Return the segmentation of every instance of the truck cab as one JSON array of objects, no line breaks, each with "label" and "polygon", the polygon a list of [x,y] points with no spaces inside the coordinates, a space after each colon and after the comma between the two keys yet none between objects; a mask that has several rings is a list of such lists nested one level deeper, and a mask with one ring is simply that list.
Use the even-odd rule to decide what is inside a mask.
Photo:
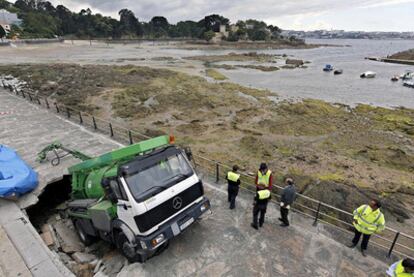
[{"label": "truck cab", "polygon": [[114,243],[130,262],[144,262],[149,258],[159,253],[168,246],[169,240],[180,234],[210,209],[210,202],[204,195],[203,185],[190,163],[191,153],[169,142],[168,135],[152,139],[105,154],[99,157],[86,159],[81,163],[69,168],[72,178],[72,200],[68,204],[68,214],[72,219],[80,238],[85,244],[89,244],[98,238]]}]

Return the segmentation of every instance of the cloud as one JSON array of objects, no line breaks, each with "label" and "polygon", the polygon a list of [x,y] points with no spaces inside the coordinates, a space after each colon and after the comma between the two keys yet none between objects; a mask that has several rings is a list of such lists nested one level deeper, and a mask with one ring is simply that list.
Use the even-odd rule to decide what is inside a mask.
[{"label": "cloud", "polygon": [[130,8],[140,18],[147,20],[151,19],[154,15],[164,15],[173,23],[181,20],[188,19],[198,20],[206,15],[213,13],[217,13],[222,14],[228,17],[233,21],[240,18],[276,18],[280,16],[297,15],[309,13],[322,12],[347,9],[358,7],[368,7],[386,5],[397,5],[403,3],[414,3],[414,0],[349,0],[345,1],[341,0],[285,0],[281,1],[267,0],[258,0],[254,1],[248,0],[171,0],[167,1],[145,0],[136,1],[132,0],[51,0],[55,4],[62,4],[70,8],[75,8],[76,10],[90,6],[92,10],[99,10],[106,14],[116,14],[121,8]]},{"label": "cloud", "polygon": [[[257,19],[275,24],[279,21],[281,28],[297,28],[301,27],[307,29],[333,25],[329,22],[325,22],[320,15],[327,13],[331,14],[348,12],[350,21],[354,20],[352,13],[355,9],[367,9],[367,14],[370,14],[369,8],[414,4],[414,0],[311,0],[258,0],[254,1],[250,0],[172,0],[165,1],[151,0],[54,0],[49,0],[55,5],[62,4],[72,10],[78,11],[83,8],[91,8],[93,12],[97,12],[117,18],[118,18],[118,11],[124,8],[131,9],[141,21],[148,21],[154,16],[161,15],[166,17],[170,23],[175,23],[181,20],[194,20],[198,21],[208,14],[217,13],[229,18],[233,23],[240,19]],[[315,21],[310,23],[311,18]]]}]

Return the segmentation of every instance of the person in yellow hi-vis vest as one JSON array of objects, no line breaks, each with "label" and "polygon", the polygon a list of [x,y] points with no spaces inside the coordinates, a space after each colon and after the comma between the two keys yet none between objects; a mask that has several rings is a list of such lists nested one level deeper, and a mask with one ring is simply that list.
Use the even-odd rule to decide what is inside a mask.
[{"label": "person in yellow hi-vis vest", "polygon": [[367,248],[370,237],[373,234],[382,232],[385,228],[385,219],[383,214],[380,210],[381,204],[379,201],[380,200],[372,199],[368,205],[363,205],[356,209],[353,214],[354,218],[353,222],[355,235],[352,241],[352,244],[348,247],[354,248],[358,244],[361,234],[363,237],[361,245],[361,252],[363,256],[367,256],[365,252]]},{"label": "person in yellow hi-vis vest", "polygon": [[388,276],[397,277],[414,277],[414,260],[409,258],[406,258],[406,259],[396,262],[390,266],[390,267],[386,272]]},{"label": "person in yellow hi-vis vest", "polygon": [[[253,208],[253,221],[251,224],[252,227],[257,230],[260,226],[261,228],[264,223],[266,210],[268,202],[271,198],[271,194],[270,190],[266,189],[262,189],[262,190],[257,191],[254,199]],[[259,212],[260,214],[260,218],[258,218],[259,216]]]},{"label": "person in yellow hi-vis vest", "polygon": [[259,191],[257,190],[267,189],[271,191],[272,189],[272,178],[273,178],[271,170],[269,170],[267,164],[265,163],[261,163],[255,180],[256,190]]},{"label": "person in yellow hi-vis vest", "polygon": [[234,170],[228,172],[226,178],[228,182],[228,201],[230,204],[230,209],[234,209],[235,207],[235,201],[239,191],[240,181],[240,174],[237,173],[238,169],[238,165],[234,165],[232,169]]}]

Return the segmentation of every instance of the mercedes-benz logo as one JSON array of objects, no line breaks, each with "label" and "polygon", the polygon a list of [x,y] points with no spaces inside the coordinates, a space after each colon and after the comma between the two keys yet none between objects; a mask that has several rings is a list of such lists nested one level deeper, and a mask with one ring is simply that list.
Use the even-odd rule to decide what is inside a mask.
[{"label": "mercedes-benz logo", "polygon": [[178,196],[174,198],[172,202],[173,204],[173,208],[177,210],[181,208],[182,204],[183,201],[181,197]]}]

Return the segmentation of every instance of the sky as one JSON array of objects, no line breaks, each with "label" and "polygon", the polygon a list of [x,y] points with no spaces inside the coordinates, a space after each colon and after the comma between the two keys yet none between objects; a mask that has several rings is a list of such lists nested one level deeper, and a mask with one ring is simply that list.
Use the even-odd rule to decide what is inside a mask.
[{"label": "sky", "polygon": [[262,20],[269,24],[276,25],[283,29],[304,30],[329,29],[363,31],[414,31],[414,0],[252,0],[170,0],[166,1],[152,0],[48,0],[55,5],[61,4],[75,11],[89,7],[94,12],[118,18],[117,12],[124,7],[133,11],[140,21],[148,21],[154,16],[162,15],[166,17],[171,24],[183,20],[193,20],[198,21],[208,14],[217,13],[226,17],[234,24],[237,20],[254,19]]}]

